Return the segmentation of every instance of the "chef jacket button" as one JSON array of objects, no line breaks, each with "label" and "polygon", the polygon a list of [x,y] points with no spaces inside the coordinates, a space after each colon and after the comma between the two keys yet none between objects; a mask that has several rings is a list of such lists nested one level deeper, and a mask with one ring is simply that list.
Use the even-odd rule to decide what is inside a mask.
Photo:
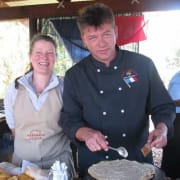
[{"label": "chef jacket button", "polygon": [[109,159],[109,156],[105,156],[105,159]]},{"label": "chef jacket button", "polygon": [[107,135],[103,136],[106,138],[104,139],[108,139],[108,136]]},{"label": "chef jacket button", "polygon": [[126,133],[122,133],[122,137],[126,137]]},{"label": "chef jacket button", "polygon": [[105,116],[107,115],[107,112],[103,111],[105,112],[101,113]]},{"label": "chef jacket button", "polygon": [[121,109],[121,112],[122,114],[126,112],[125,111],[124,109]]},{"label": "chef jacket button", "polygon": [[121,91],[122,89],[122,87],[119,87],[118,90]]},{"label": "chef jacket button", "polygon": [[102,90],[100,90],[100,94],[103,94],[105,92]]},{"label": "chef jacket button", "polygon": [[97,72],[101,72],[101,70],[99,69],[97,69]]},{"label": "chef jacket button", "polygon": [[114,70],[115,70],[119,67],[116,66],[114,66]]}]

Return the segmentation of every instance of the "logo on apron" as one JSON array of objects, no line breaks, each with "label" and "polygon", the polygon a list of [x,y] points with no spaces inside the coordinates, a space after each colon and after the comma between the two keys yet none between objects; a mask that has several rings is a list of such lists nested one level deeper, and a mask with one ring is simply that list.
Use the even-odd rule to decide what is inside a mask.
[{"label": "logo on apron", "polygon": [[27,132],[26,139],[31,140],[42,140],[45,136],[45,134],[40,130],[31,130],[28,134]]}]

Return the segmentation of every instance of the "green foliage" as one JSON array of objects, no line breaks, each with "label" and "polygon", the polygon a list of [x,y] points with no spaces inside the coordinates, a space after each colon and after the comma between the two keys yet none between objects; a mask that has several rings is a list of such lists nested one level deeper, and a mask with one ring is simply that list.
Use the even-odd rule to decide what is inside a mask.
[{"label": "green foliage", "polygon": [[180,66],[180,49],[175,49],[177,50],[172,50],[173,53],[169,56],[166,58],[167,66],[169,68],[173,69],[177,69],[178,68],[179,70]]},{"label": "green foliage", "polygon": [[0,98],[3,98],[4,96],[5,91],[8,85],[17,77],[23,74],[27,63],[29,62],[28,59],[29,38],[29,30],[27,26],[23,23],[25,21],[20,21],[14,20],[16,21],[4,21],[0,22],[0,52],[0,88]]}]

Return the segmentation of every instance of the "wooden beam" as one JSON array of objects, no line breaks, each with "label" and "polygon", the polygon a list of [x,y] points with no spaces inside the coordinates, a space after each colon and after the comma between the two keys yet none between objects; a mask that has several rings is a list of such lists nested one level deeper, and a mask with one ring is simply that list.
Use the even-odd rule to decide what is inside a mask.
[{"label": "wooden beam", "polygon": [[87,5],[91,4],[95,2],[101,2],[106,4],[110,6],[114,12],[115,13],[137,12],[153,11],[176,10],[180,10],[180,0],[100,0],[84,2],[73,2],[67,1],[65,0],[64,5],[64,9],[63,7],[57,8],[58,4],[39,5],[33,6],[10,7],[8,7],[0,8],[0,20],[16,19],[21,18],[44,18],[53,17],[72,16],[76,16],[79,9]]}]

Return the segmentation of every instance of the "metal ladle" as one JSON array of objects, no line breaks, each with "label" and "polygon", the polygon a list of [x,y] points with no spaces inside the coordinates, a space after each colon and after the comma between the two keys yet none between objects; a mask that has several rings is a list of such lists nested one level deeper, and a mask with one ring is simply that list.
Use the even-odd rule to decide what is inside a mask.
[{"label": "metal ladle", "polygon": [[116,148],[109,146],[109,149],[113,150],[119,153],[119,155],[125,158],[129,157],[128,156],[128,152],[126,148],[122,146],[121,146],[117,148]]}]

